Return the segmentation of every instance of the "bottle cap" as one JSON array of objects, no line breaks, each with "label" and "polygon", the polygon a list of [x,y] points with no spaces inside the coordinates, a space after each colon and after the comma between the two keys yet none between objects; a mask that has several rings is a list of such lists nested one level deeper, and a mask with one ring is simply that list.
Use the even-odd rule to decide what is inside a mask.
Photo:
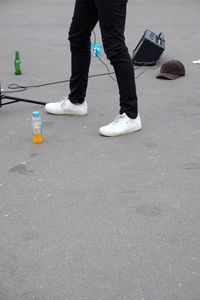
[{"label": "bottle cap", "polygon": [[32,111],[32,116],[35,117],[39,117],[40,116],[40,112],[38,111],[34,111],[33,113]]}]

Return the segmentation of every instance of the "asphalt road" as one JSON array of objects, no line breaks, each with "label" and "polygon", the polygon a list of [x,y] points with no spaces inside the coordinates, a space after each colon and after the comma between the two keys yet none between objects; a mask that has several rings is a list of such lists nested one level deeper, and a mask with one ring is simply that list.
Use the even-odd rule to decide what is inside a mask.
[{"label": "asphalt road", "polygon": [[[20,102],[0,107],[0,134],[1,138],[0,163],[0,300],[190,300],[200,300],[200,117],[200,66],[191,62],[200,58],[200,23],[199,18],[200,0],[165,1],[151,0],[129,0],[126,33],[126,39],[130,54],[146,29],[165,34],[166,48],[160,60],[161,64],[170,59],[178,59],[184,64],[187,76],[171,81],[156,79],[160,66],[135,69],[140,113],[143,125],[142,131],[115,138],[106,138],[99,135],[99,127],[108,123],[118,114],[118,92],[116,82],[107,76],[90,78],[87,97],[89,108],[89,116],[81,117],[48,115],[41,105]],[[70,53],[67,35],[73,10],[74,0],[52,0],[20,1],[0,0],[0,74],[2,88],[6,90],[9,84],[36,85],[69,79],[70,74]],[[69,92],[68,83],[62,83],[30,89],[12,95],[40,101],[56,101]],[[41,112],[43,122],[44,144],[36,145],[31,144],[31,114],[34,109]],[[16,49],[20,51],[23,75],[15,76],[13,62]],[[90,75],[106,72],[106,67],[93,56]],[[96,26],[97,41],[101,44],[101,36]],[[103,52],[101,57],[112,69]]]}]

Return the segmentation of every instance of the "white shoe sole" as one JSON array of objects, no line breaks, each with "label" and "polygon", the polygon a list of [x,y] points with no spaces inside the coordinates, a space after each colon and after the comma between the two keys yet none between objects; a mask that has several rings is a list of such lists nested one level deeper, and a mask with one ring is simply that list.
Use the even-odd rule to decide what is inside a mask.
[{"label": "white shoe sole", "polygon": [[101,128],[99,130],[100,135],[107,137],[112,137],[125,135],[129,133],[136,132],[140,130],[142,130],[142,126],[137,128],[127,130],[120,133],[116,132],[107,132],[103,130],[105,129]]},{"label": "white shoe sole", "polygon": [[46,112],[51,114],[58,115],[68,115],[83,116],[88,114],[88,111],[87,110],[83,110],[79,109],[75,110],[75,109],[73,110],[69,108],[70,109],[57,109],[53,107],[52,108],[53,104],[54,103],[49,103],[45,105],[45,108]]}]

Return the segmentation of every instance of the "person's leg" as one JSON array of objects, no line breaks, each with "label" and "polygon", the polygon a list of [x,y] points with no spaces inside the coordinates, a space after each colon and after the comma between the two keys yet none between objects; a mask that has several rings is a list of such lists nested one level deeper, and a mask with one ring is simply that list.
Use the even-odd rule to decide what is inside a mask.
[{"label": "person's leg", "polygon": [[86,92],[88,80],[88,76],[91,57],[90,43],[90,39],[91,33],[96,24],[98,20],[98,16],[94,0],[76,0],[75,5],[72,21],[69,32],[69,37],[71,53],[71,69],[70,88],[70,92],[68,97],[63,97],[60,102],[53,103],[49,103],[45,105],[45,109],[48,113],[57,114],[86,115],[88,111],[87,105],[87,101],[85,99]]},{"label": "person's leg", "polygon": [[94,0],[76,0],[74,12],[69,32],[69,37],[71,53],[71,69],[70,88],[70,92],[68,97],[71,102],[75,104],[83,103],[86,95],[87,86],[88,82],[88,77],[89,69],[91,58],[90,39],[91,33],[96,24],[98,20],[98,16]]},{"label": "person's leg", "polygon": [[114,68],[119,88],[120,98],[120,114],[126,113],[129,118],[136,118],[138,114],[137,99],[134,71],[133,64],[127,48],[125,42],[124,32],[125,30],[126,12],[127,0],[94,0],[98,11],[100,25],[104,49],[107,56]]}]

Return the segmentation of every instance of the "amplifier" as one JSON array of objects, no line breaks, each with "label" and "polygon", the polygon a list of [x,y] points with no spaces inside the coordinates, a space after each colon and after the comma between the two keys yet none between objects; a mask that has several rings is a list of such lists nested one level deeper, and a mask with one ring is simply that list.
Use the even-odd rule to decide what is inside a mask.
[{"label": "amplifier", "polygon": [[165,49],[165,41],[164,36],[162,32],[157,35],[153,32],[149,30],[145,30],[145,31],[141,39],[135,49],[133,50],[132,59],[133,64],[139,66],[151,66],[156,65],[157,62],[161,55]]}]

